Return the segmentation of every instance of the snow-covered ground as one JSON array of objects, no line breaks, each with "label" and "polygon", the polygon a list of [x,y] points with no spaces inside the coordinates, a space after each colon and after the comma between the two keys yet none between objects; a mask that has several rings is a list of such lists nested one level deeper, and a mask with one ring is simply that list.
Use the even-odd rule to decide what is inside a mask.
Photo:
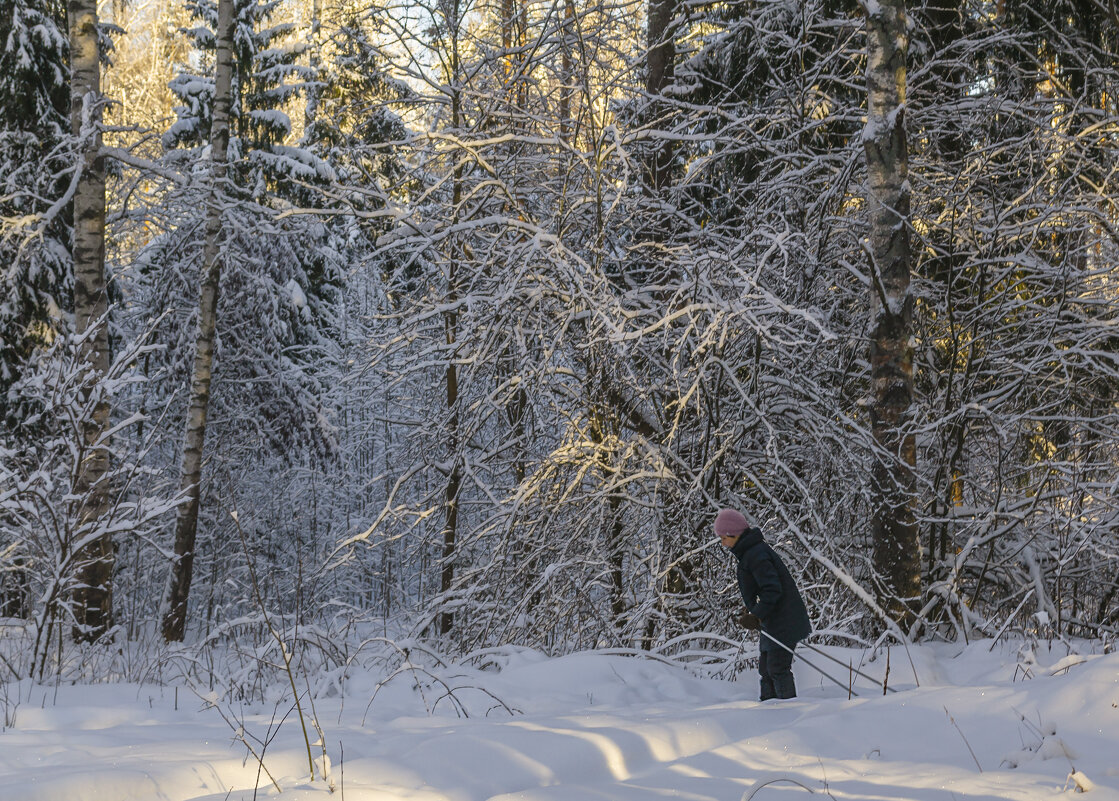
[{"label": "snow-covered ground", "polygon": [[[664,798],[716,801],[795,799],[812,794],[840,801],[974,801],[1047,799],[1086,791],[1088,801],[1119,799],[1119,654],[1069,654],[1068,647],[980,642],[967,646],[929,645],[891,650],[889,684],[899,691],[884,696],[864,679],[856,679],[854,699],[801,661],[795,666],[801,698],[757,703],[755,674],[748,670],[736,682],[697,677],[672,664],[627,656],[583,653],[553,659],[512,647],[465,666],[430,672],[405,670],[378,689],[379,676],[351,674],[342,693],[315,701],[331,765],[332,796],[321,776],[321,750],[312,782],[299,718],[288,706],[220,703],[216,709],[186,688],[139,685],[35,686],[25,683],[0,688],[0,706],[7,723],[0,737],[0,798],[4,801],[217,801],[273,797],[277,789],[234,734],[240,724],[286,799],[355,801],[525,799],[531,801],[653,801]],[[827,647],[827,652],[858,667],[863,651]],[[846,670],[807,651],[807,658],[847,682]],[[881,678],[887,665],[881,654],[861,670]]]}]

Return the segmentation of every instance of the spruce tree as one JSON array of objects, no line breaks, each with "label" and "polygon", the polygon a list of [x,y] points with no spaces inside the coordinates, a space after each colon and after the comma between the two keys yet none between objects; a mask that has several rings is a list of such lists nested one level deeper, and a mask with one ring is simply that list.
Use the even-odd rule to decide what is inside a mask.
[{"label": "spruce tree", "polygon": [[[331,333],[338,299],[340,255],[328,245],[327,230],[314,214],[279,215],[308,205],[308,189],[327,184],[336,176],[331,166],[308,149],[291,143],[291,122],[286,111],[307,88],[315,72],[302,62],[306,46],[290,41],[291,25],[271,23],[279,3],[236,0],[228,173],[224,183],[224,252],[229,266],[223,273],[218,328],[216,382],[243,382],[234,395],[215,388],[214,402],[224,409],[223,418],[255,418],[251,431],[241,426],[230,432],[232,442],[259,452],[285,453],[293,443],[323,454],[331,450],[331,433],[323,427],[318,400],[331,358]],[[174,228],[151,242],[140,258],[158,309],[193,303],[195,275],[201,254],[196,191],[188,187],[167,200],[179,217]],[[212,74],[182,73],[172,81],[172,89],[181,101],[177,121],[164,136],[167,164],[188,171],[209,146],[214,91]],[[199,24],[187,32],[207,65],[212,61],[217,5],[209,0],[187,3]],[[189,344],[170,331],[173,359]]]},{"label": "spruce tree", "polygon": [[70,253],[72,207],[63,201],[70,178],[68,41],[65,32],[65,8],[49,0],[0,0],[0,421],[14,426],[16,399],[7,397],[9,388],[17,381],[34,349],[47,345],[67,327],[66,314],[72,307]]}]

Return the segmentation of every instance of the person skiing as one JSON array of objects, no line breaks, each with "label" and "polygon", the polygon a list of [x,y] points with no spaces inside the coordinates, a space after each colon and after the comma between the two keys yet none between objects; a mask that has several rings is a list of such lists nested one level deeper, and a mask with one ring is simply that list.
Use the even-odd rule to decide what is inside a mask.
[{"label": "person skiing", "polygon": [[811,626],[804,602],[787,567],[773,549],[764,541],[762,532],[737,510],[726,508],[718,512],[713,526],[721,542],[737,559],[737,580],[746,608],[736,620],[747,629],[760,630],[760,700],[793,698],[797,695],[792,669],[793,651],[798,643],[810,634]]}]

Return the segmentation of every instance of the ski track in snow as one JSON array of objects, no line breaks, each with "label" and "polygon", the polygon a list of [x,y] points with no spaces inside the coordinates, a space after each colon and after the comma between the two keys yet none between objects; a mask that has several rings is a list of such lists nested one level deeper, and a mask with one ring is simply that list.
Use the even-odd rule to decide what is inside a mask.
[{"label": "ski track in snow", "polygon": [[[406,673],[384,687],[367,709],[378,677],[352,675],[343,698],[317,700],[336,790],[332,796],[321,778],[311,783],[301,729],[294,713],[276,729],[272,706],[223,706],[228,714],[243,715],[246,732],[263,739],[273,733],[263,760],[284,792],[275,789],[220,716],[187,691],[165,687],[117,685],[6,688],[16,724],[0,733],[0,801],[214,801],[277,797],[294,801],[334,798],[350,801],[655,801],[666,798],[700,801],[777,801],[816,795],[836,801],[1023,801],[1078,796],[1078,780],[1087,801],[1119,801],[1119,654],[1065,658],[1064,649],[1021,654],[980,642],[967,646],[920,646],[891,652],[890,683],[900,691],[886,696],[862,678],[854,686],[860,696],[852,699],[800,661],[796,668],[800,699],[757,703],[754,676],[747,670],[737,682],[702,679],[656,661],[586,653],[551,659],[526,650],[512,654],[500,672],[461,668],[444,675],[456,692],[430,688],[422,698]],[[842,660],[862,658],[858,650],[828,648]],[[881,678],[884,658],[860,668]],[[459,703],[472,717],[456,716]],[[493,696],[516,711],[509,714]]]}]

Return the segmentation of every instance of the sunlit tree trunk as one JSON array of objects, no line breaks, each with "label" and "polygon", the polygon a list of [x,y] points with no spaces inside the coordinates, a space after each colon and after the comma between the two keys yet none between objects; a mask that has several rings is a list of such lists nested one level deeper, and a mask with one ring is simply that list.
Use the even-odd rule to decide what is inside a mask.
[{"label": "sunlit tree trunk", "polygon": [[[104,267],[105,239],[105,160],[101,152],[101,122],[103,105],[100,82],[97,3],[93,0],[72,0],[68,7],[71,60],[71,125],[79,147],[80,174],[74,197],[74,225],[73,244],[75,332],[80,335],[96,324],[96,330],[83,346],[83,357],[95,371],[106,375],[109,365],[108,329],[103,320],[107,312],[107,285]],[[106,632],[111,624],[113,549],[111,535],[95,533],[109,506],[107,478],[110,457],[102,439],[109,428],[109,403],[98,403],[83,427],[82,456],[74,484],[80,545],[75,555],[78,567],[77,586],[74,593],[75,638],[92,641]]]},{"label": "sunlit tree trunk", "polygon": [[871,288],[871,388],[870,411],[874,438],[881,451],[874,461],[872,482],[874,565],[880,581],[879,592],[881,604],[896,621],[906,622],[920,593],[920,554],[913,508],[916,458],[914,435],[903,430],[913,397],[912,296],[910,288],[909,195],[905,110],[907,35],[904,0],[883,0],[867,5],[867,66],[868,120],[863,139],[868,171],[869,241]]},{"label": "sunlit tree trunk", "polygon": [[211,138],[211,177],[210,204],[207,210],[197,337],[181,473],[181,486],[188,499],[179,509],[175,531],[175,551],[162,623],[162,632],[166,642],[180,641],[184,638],[187,606],[191,584],[200,500],[200,489],[204,442],[210,393],[219,288],[221,272],[222,184],[225,178],[232,98],[233,52],[233,0],[219,0],[215,76],[215,91]]}]

